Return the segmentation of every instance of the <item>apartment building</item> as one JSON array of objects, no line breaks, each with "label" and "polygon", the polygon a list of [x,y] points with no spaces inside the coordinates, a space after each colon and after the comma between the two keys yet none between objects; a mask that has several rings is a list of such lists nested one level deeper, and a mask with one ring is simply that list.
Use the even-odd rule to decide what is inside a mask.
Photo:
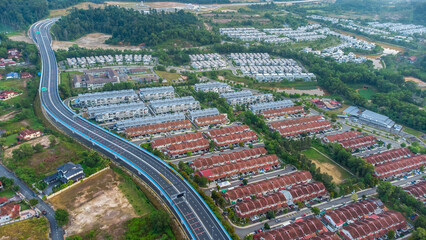
[{"label": "apartment building", "polygon": [[190,161],[190,165],[195,171],[220,166],[247,160],[257,158],[267,154],[267,150],[263,147],[257,147],[255,148],[247,149],[239,151],[212,156],[211,157],[199,158],[191,162]]},{"label": "apartment building", "polygon": [[133,103],[128,103],[114,104],[102,106],[88,107],[87,110],[90,119],[94,119],[98,122],[111,122],[111,121],[143,117],[149,115],[148,109],[143,103],[139,102],[131,102]]},{"label": "apartment building", "polygon": [[379,199],[371,198],[347,205],[334,210],[329,211],[324,214],[323,218],[328,224],[334,230],[340,229],[343,225],[348,224],[354,223],[354,222],[359,220],[370,216],[374,214],[379,214],[384,212],[384,205]]},{"label": "apartment building", "polygon": [[285,239],[312,239],[318,235],[322,236],[321,235],[327,232],[327,229],[319,219],[314,217],[310,217],[301,221],[295,222],[286,226],[269,231],[253,235],[255,240],[264,240]]},{"label": "apartment building", "polygon": [[293,101],[289,100],[281,100],[283,101],[279,101],[264,103],[260,103],[254,104],[250,106],[250,109],[253,113],[258,114],[266,110],[280,109],[294,106],[294,105]]},{"label": "apartment building", "polygon": [[231,86],[225,83],[219,82],[208,82],[206,83],[196,83],[194,87],[195,91],[210,92],[223,93],[232,91],[232,90]]},{"label": "apartment building", "polygon": [[240,174],[247,175],[255,173],[261,171],[266,171],[276,166],[280,166],[280,161],[276,155],[266,155],[261,157],[243,161],[236,162],[227,165],[214,167],[202,170],[197,173],[201,176],[207,177],[209,180],[214,181],[220,179],[230,178],[234,177],[236,178],[240,176]]},{"label": "apartment building", "polygon": [[407,228],[407,224],[404,217],[400,212],[390,210],[383,213],[365,219],[357,221],[354,223],[343,227],[340,233],[345,239],[356,240],[362,240],[379,239],[385,235],[392,230],[396,232],[402,229]]},{"label": "apartment building", "polygon": [[150,104],[151,109],[157,114],[163,114],[173,112],[181,112],[185,111],[196,110],[201,108],[200,103],[193,98],[192,96],[186,96],[188,97],[183,97],[170,99],[154,100],[150,101],[149,106]]},{"label": "apartment building", "polygon": [[261,115],[267,120],[279,119],[283,117],[298,115],[305,113],[304,108],[304,107],[300,105],[301,106],[297,106],[281,108],[269,110],[265,110],[261,112]]},{"label": "apartment building", "polygon": [[286,189],[298,184],[302,184],[310,182],[312,179],[312,175],[307,171],[299,171],[293,173],[261,181],[243,186],[237,187],[233,189],[229,190],[224,193],[225,198],[232,203],[242,200],[246,200],[251,198],[251,196],[255,196],[259,197],[271,193]]},{"label": "apartment building", "polygon": [[170,99],[174,98],[174,88],[171,86],[166,86],[162,87],[156,87],[146,88],[142,88],[139,90],[139,94],[142,100],[149,100]]},{"label": "apartment building", "polygon": [[128,137],[132,138],[150,136],[163,133],[170,132],[179,131],[183,131],[191,129],[192,126],[189,120],[179,120],[181,121],[177,121],[147,125],[136,127],[128,128],[124,130],[124,134]]},{"label": "apartment building", "polygon": [[324,143],[331,143],[344,141],[353,139],[358,137],[362,135],[362,133],[358,131],[349,131],[347,132],[346,132],[330,135],[327,136],[322,139]]},{"label": "apartment building", "polygon": [[418,155],[411,157],[393,161],[384,163],[375,166],[375,174],[378,178],[383,179],[397,177],[406,173],[417,169],[421,167],[426,165],[426,155],[424,154],[422,155]]},{"label": "apartment building", "polygon": [[410,157],[414,155],[408,148],[401,148],[399,149],[395,149],[375,154],[364,157],[365,160],[373,165],[376,165],[401,159]]},{"label": "apartment building", "polygon": [[172,145],[186,142],[190,142],[199,140],[204,138],[201,132],[196,132],[198,133],[191,133],[180,135],[173,136],[152,140],[151,145],[151,147],[157,149],[161,150],[167,148]]},{"label": "apartment building", "polygon": [[90,93],[79,94],[73,104],[80,107],[91,107],[107,105],[113,104],[126,103],[136,102],[140,101],[138,96],[134,90],[121,90],[117,91],[110,91]]}]

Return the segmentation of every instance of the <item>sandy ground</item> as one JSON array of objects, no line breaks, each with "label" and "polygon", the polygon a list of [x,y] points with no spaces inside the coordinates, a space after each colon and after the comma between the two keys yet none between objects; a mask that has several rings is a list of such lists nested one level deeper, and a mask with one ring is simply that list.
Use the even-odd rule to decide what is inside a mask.
[{"label": "sandy ground", "polygon": [[310,159],[311,161],[315,163],[318,168],[319,166],[322,173],[326,173],[333,177],[333,182],[337,184],[343,183],[342,182],[343,177],[340,171],[338,170],[336,165],[329,163],[323,163],[318,161],[314,159]]},{"label": "sandy ground", "polygon": [[[32,140],[25,142],[31,144],[31,146],[34,146],[39,143],[45,147],[47,147],[50,145],[49,136],[50,135],[46,135]],[[12,151],[15,149],[19,148],[20,145],[18,145],[11,148],[6,149],[4,153],[5,154],[5,158],[9,158],[12,157]]]},{"label": "sandy ground", "polygon": [[27,36],[25,32],[23,32],[21,33],[7,37],[10,39],[14,41],[21,41],[32,44],[33,43],[31,39]]},{"label": "sandy ground", "polygon": [[325,92],[321,89],[320,88],[309,90],[300,90],[292,88],[291,89],[285,88],[274,88],[278,91],[276,92],[285,92],[289,94],[303,94],[303,93],[311,95],[324,96],[325,94]]},{"label": "sandy ground", "polygon": [[89,7],[89,6],[93,8],[101,8],[105,5],[101,4],[97,4],[88,2],[83,2],[67,8],[65,9],[60,9],[50,10],[50,12],[49,17],[52,18],[69,14],[69,10],[73,8],[82,9],[88,9]]},{"label": "sandy ground", "polygon": [[72,187],[48,200],[56,209],[60,208],[67,209],[70,214],[70,223],[65,227],[66,231],[66,236],[82,233],[95,229],[107,232],[115,239],[124,234],[125,229],[123,225],[126,221],[137,216],[133,208],[119,188],[118,189],[119,181],[117,176],[110,168],[93,177]]},{"label": "sandy ground", "polygon": [[84,36],[74,41],[53,41],[53,48],[54,50],[63,49],[67,49],[73,45],[76,44],[81,47],[92,49],[100,48],[105,49],[116,49],[123,50],[127,49],[132,50],[140,50],[140,48],[136,46],[118,46],[106,44],[104,42],[112,36],[100,33],[92,33]]},{"label": "sandy ground", "polygon": [[416,83],[420,85],[426,85],[426,83],[420,79],[413,77],[404,77],[404,80],[407,81],[411,81]]},{"label": "sandy ground", "polygon": [[12,111],[12,112],[5,114],[1,116],[0,117],[0,121],[7,121],[11,119],[17,114],[20,112],[18,111]]}]

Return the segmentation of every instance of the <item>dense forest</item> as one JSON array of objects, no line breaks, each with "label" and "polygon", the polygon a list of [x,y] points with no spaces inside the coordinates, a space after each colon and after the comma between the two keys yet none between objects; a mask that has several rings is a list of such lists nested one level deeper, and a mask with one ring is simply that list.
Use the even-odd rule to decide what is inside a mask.
[{"label": "dense forest", "polygon": [[13,29],[20,30],[44,17],[48,15],[47,3],[46,0],[0,0],[0,25],[4,25],[12,27]]},{"label": "dense forest", "polygon": [[98,32],[113,35],[106,43],[115,45],[124,44],[136,45],[143,44],[150,46],[155,46],[164,42],[171,40],[181,39],[197,45],[202,45],[215,43],[220,41],[219,36],[205,30],[203,25],[193,14],[182,11],[178,11],[170,13],[158,12],[154,11],[150,14],[142,14],[133,10],[115,7],[107,7],[104,9],[95,9],[83,10],[73,9],[71,13],[60,20],[52,27],[52,31],[57,39],[62,40],[73,40],[81,37],[89,33]]}]

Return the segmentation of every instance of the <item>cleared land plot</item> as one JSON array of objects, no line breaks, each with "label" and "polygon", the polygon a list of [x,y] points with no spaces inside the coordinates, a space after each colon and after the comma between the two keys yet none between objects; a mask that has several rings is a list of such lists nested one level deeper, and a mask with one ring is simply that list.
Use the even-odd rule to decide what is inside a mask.
[{"label": "cleared land plot", "polygon": [[32,44],[33,42],[26,34],[26,32],[19,32],[21,33],[14,34],[10,36],[8,36],[8,38],[14,41],[21,41]]},{"label": "cleared land plot", "polygon": [[[71,235],[84,233],[94,229],[97,234],[103,235],[107,234],[114,239],[120,239],[126,230],[127,224],[126,224],[129,219],[149,213],[152,209],[152,205],[148,201],[144,201],[139,198],[134,198],[128,195],[135,190],[131,189],[123,178],[112,170],[108,169],[98,174],[83,182],[73,186],[48,200],[53,205],[55,209],[60,208],[67,209],[70,214],[70,223],[65,227],[68,236]],[[134,206],[138,207],[136,212]]]},{"label": "cleared land plot", "polygon": [[29,219],[14,223],[5,225],[0,227],[0,240],[16,240],[21,239],[42,240],[49,239],[49,224],[47,220],[43,217],[39,218]]},{"label": "cleared land plot", "polygon": [[418,78],[412,77],[404,77],[404,79],[407,83],[407,81],[411,81],[416,83],[420,85],[424,85],[425,87],[426,83],[426,82],[425,82]]},{"label": "cleared land plot", "polygon": [[69,10],[73,9],[71,8],[84,9],[89,9],[89,7],[96,8],[103,8],[104,6],[104,4],[98,4],[87,2],[83,2],[67,8],[65,9],[60,9],[50,10],[49,18],[52,18],[62,16],[69,14]]},{"label": "cleared land plot", "polygon": [[180,78],[180,74],[176,73],[172,73],[165,71],[159,71],[157,70],[155,71],[157,75],[161,78],[165,79],[169,81],[171,80]]},{"label": "cleared land plot", "polygon": [[346,179],[351,177],[351,175],[343,169],[321,154],[315,150],[311,148],[302,152],[306,157],[314,162],[317,166],[318,167],[320,167],[321,171],[326,173],[333,177],[333,181],[337,184],[341,183]]},{"label": "cleared land plot", "polygon": [[[26,142],[32,145],[30,146],[34,146],[39,143],[45,147],[48,147],[50,143],[49,136],[50,135],[46,135],[32,140],[30,140]],[[19,148],[20,145],[18,145],[7,149],[4,151],[5,155],[4,154],[5,158],[9,158],[12,157],[12,151],[15,149]]]},{"label": "cleared land plot", "polygon": [[90,33],[74,41],[53,41],[53,45],[52,45],[54,50],[63,49],[67,49],[73,45],[76,44],[81,47],[91,49],[96,49],[100,48],[104,49],[108,49],[131,50],[140,50],[140,48],[136,46],[121,46],[105,44],[105,41],[111,37],[111,35],[109,35],[101,33]]}]

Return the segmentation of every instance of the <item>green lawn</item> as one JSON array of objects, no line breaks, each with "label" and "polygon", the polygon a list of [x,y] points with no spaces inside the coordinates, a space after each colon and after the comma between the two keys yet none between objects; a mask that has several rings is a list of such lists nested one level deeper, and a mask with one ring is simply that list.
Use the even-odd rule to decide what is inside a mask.
[{"label": "green lawn", "polygon": [[165,71],[160,71],[156,70],[155,72],[162,78],[168,80],[178,79],[180,76],[180,74],[176,73],[172,73]]},{"label": "green lawn", "polygon": [[409,134],[411,134],[417,137],[419,137],[425,134],[425,133],[419,131],[411,128],[406,127],[405,126],[403,131]]},{"label": "green lawn", "polygon": [[13,190],[9,189],[9,190],[0,191],[0,197],[5,197],[9,198],[15,195],[15,192]]},{"label": "green lawn", "polygon": [[361,96],[369,100],[371,99],[371,98],[375,93],[376,92],[370,89],[372,88],[367,88],[369,89],[359,89],[358,92]]},{"label": "green lawn", "polygon": [[304,151],[303,152],[303,153],[307,158],[312,159],[318,160],[318,161],[323,163],[326,162],[332,163],[331,161],[313,149],[311,148]]},{"label": "green lawn", "polygon": [[18,134],[13,134],[11,135],[7,137],[6,136],[6,141],[5,145],[8,146],[13,145],[11,144],[17,143],[17,138]]}]

